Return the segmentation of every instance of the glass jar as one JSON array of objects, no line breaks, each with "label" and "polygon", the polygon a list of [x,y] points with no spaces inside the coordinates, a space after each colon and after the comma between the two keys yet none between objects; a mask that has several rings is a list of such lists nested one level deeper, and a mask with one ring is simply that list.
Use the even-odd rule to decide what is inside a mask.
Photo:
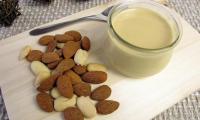
[{"label": "glass jar", "polygon": [[[153,75],[161,71],[168,63],[172,55],[174,47],[177,45],[181,38],[182,34],[182,28],[179,19],[173,13],[172,15],[172,11],[165,7],[155,2],[149,1],[144,1],[138,0],[140,1],[134,1],[124,2],[117,5],[113,7],[109,14],[108,23],[108,39],[105,43],[105,51],[106,57],[110,64],[117,70],[124,75],[136,78],[141,78]],[[162,16],[169,24],[171,26],[173,34],[172,39],[173,40],[170,44],[165,46],[166,47],[151,49],[141,47],[131,44],[122,38],[115,30],[113,26],[112,20],[116,15],[125,10],[134,8],[138,8],[139,7],[146,8],[155,12]]]}]

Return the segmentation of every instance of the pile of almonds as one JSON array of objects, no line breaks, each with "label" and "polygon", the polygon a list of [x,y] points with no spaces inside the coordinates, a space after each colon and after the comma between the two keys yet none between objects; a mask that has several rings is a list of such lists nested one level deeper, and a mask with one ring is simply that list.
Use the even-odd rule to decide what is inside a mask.
[{"label": "pile of almonds", "polygon": [[[20,59],[26,58],[31,64],[31,69],[36,77],[34,85],[36,86],[38,93],[36,97],[36,100],[39,106],[43,111],[50,112],[56,111],[64,113],[65,120],[84,120],[84,117],[89,118],[95,117],[97,113],[104,115],[109,114],[113,112],[118,109],[119,105],[117,101],[110,100],[106,100],[111,94],[111,88],[106,85],[102,85],[92,91],[91,88],[92,84],[99,84],[104,83],[107,79],[106,67],[103,65],[94,63],[86,64],[88,56],[88,52],[90,49],[90,40],[87,36],[82,37],[80,33],[76,31],[72,30],[55,36],[49,35],[44,36],[39,39],[39,44],[47,47],[45,52],[38,50],[32,50],[31,46],[25,46],[20,53]],[[92,101],[92,100],[96,101],[96,106]]]}]

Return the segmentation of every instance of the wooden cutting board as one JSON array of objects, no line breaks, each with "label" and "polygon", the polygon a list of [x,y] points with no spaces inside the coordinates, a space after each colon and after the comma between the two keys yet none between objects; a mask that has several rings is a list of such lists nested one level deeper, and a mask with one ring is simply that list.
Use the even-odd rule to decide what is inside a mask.
[{"label": "wooden cutting board", "polygon": [[[120,106],[118,110],[112,114],[105,116],[98,116],[93,119],[98,120],[147,120],[152,118],[164,110],[168,108],[193,92],[200,88],[200,67],[199,63],[200,59],[200,35],[184,20],[180,17],[183,27],[183,36],[181,41],[175,50],[172,58],[168,66],[160,73],[154,76],[140,80],[128,78],[118,73],[111,67],[105,63],[108,68],[108,73],[109,77],[107,82],[105,84],[110,85],[113,91],[110,99],[118,100],[120,102]],[[39,109],[35,102],[35,96],[37,92],[34,87],[33,84],[35,78],[30,70],[30,64],[26,61],[18,61],[19,52],[24,45],[31,45],[35,49],[44,49],[43,47],[38,45],[37,41],[40,36],[30,36],[28,31],[9,38],[0,42],[0,77],[1,75],[0,83],[5,103],[10,120],[62,120],[63,118],[61,113],[45,113]],[[92,43],[92,49],[90,53],[89,62],[95,62],[104,63],[104,56],[101,50],[104,49],[103,45],[104,41],[107,37],[106,30],[106,23],[91,22],[83,22],[49,33],[50,34],[56,34],[63,33],[68,30],[74,29],[80,31],[84,35],[90,36]],[[46,25],[57,23],[74,18],[97,13],[105,9],[106,5],[104,6],[97,7],[57,20]]]}]

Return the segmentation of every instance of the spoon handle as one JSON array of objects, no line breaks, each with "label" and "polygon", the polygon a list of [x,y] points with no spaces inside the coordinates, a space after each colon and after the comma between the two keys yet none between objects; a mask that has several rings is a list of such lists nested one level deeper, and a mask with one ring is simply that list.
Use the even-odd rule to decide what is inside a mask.
[{"label": "spoon handle", "polygon": [[30,31],[30,35],[38,35],[53,31],[66,26],[69,25],[73,24],[80,21],[88,20],[92,20],[97,21],[106,22],[106,18],[108,17],[104,18],[106,17],[104,16],[100,14],[101,15],[93,15],[80,18],[68,21],[67,21],[60,23],[55,24],[43,27],[34,29]]}]

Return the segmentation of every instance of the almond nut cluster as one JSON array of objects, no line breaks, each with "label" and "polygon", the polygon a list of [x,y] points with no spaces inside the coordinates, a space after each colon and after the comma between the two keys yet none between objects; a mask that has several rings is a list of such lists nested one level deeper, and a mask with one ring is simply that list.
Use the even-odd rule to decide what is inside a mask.
[{"label": "almond nut cluster", "polygon": [[[87,64],[87,59],[89,54],[90,46],[91,48],[90,39],[86,36],[82,37],[78,31],[71,30],[64,33],[65,34],[52,35],[48,35],[44,36],[39,39],[39,44],[46,47],[46,51],[34,50],[28,45],[24,47],[21,51],[19,56],[21,60],[26,58],[31,64],[31,69],[36,77],[34,84],[38,92],[36,96],[36,100],[38,105],[43,111],[47,112],[51,112],[55,111],[59,112],[63,112],[65,120],[84,120],[84,117],[88,118],[92,118],[99,114],[105,115],[113,112],[117,110],[119,106],[119,102],[112,100],[106,100],[111,94],[111,88],[107,85],[102,85],[92,91],[92,84],[99,84],[104,83],[107,79],[106,67],[104,65],[96,63],[91,63]],[[94,103],[95,100],[96,106]]]}]

